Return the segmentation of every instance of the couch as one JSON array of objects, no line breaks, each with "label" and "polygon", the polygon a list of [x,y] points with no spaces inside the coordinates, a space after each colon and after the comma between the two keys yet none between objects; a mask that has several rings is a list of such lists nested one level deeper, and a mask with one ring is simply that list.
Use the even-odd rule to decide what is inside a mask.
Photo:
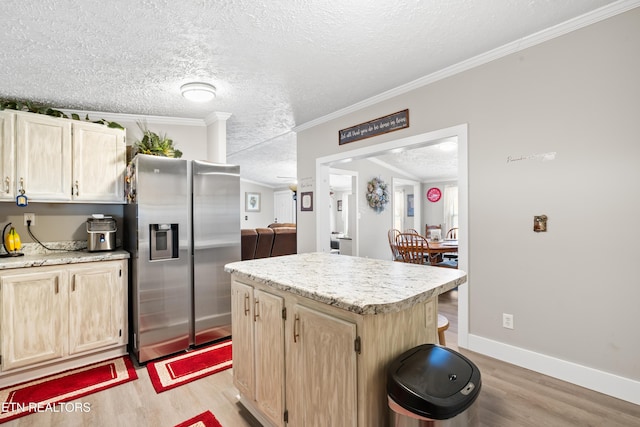
[{"label": "couch", "polygon": [[265,228],[245,229],[241,229],[241,259],[246,260],[293,254],[297,253],[297,231],[295,227],[279,225]]}]

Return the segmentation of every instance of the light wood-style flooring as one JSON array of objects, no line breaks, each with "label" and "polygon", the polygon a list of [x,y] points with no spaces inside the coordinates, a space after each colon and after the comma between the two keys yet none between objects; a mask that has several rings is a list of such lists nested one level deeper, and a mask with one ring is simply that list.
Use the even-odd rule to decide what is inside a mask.
[{"label": "light wood-style flooring", "polygon": [[[640,406],[635,405],[481,355],[465,350],[458,350],[473,361],[481,371],[483,386],[477,402],[481,427],[598,426],[640,426]],[[65,427],[125,427],[140,426],[171,427],[206,410],[211,410],[224,427],[259,427],[258,423],[237,403],[237,392],[232,383],[232,371],[228,370],[157,395],[151,384],[145,367],[139,367],[137,371],[139,379],[135,381],[82,398],[77,401],[91,403],[91,411],[86,413],[41,413],[33,414],[5,423],[2,427],[44,427],[48,426]],[[447,316],[451,326],[445,333],[448,346],[457,350],[457,290],[440,296],[439,311]]]}]

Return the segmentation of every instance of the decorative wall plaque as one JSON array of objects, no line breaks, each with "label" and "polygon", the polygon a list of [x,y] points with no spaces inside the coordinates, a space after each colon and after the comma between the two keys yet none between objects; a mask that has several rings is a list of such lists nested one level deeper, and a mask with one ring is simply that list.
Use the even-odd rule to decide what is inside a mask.
[{"label": "decorative wall plaque", "polygon": [[339,145],[341,145],[360,140],[409,127],[409,109],[398,112],[341,130],[339,130]]}]

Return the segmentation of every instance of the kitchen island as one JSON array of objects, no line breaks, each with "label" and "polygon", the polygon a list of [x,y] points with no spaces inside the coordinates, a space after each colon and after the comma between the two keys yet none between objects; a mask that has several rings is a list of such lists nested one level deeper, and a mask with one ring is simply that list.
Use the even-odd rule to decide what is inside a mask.
[{"label": "kitchen island", "polygon": [[307,253],[226,264],[225,270],[232,274],[232,316],[234,383],[240,392],[242,402],[263,425],[280,426],[330,425],[335,426],[385,426],[389,424],[386,394],[386,366],[401,353],[420,344],[437,342],[437,296],[466,282],[466,273],[458,270],[322,253]]}]

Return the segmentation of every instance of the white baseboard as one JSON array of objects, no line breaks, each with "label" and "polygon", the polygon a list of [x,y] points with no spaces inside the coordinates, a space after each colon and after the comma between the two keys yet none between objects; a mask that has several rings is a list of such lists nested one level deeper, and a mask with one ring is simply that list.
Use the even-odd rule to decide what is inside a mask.
[{"label": "white baseboard", "polygon": [[475,335],[468,334],[468,350],[469,350],[549,376],[583,387],[623,400],[640,405],[640,381],[636,381],[623,377],[556,358]]}]

